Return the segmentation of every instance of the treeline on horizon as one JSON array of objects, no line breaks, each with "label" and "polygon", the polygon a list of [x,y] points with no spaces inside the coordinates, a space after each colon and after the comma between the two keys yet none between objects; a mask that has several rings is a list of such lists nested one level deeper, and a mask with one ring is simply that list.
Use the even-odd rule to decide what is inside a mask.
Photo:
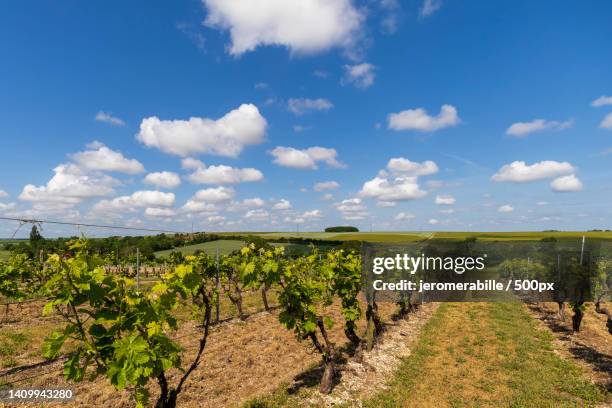
[{"label": "treeline on horizon", "polygon": [[[142,261],[157,259],[155,253],[159,251],[177,249],[181,247],[220,240],[237,240],[255,244],[259,247],[267,247],[271,241],[255,235],[221,235],[210,233],[200,232],[196,233],[172,234],[161,234],[145,236],[114,236],[102,238],[88,238],[88,249],[91,253],[110,258],[117,261],[122,260],[128,260],[135,261],[137,250]],[[16,253],[24,254],[31,258],[42,256],[49,253],[70,253],[69,244],[80,237],[75,236],[47,239],[42,236],[38,228],[34,225],[27,240],[16,240],[2,244],[2,249]],[[302,237],[278,237],[272,242],[293,244],[340,247],[350,249],[360,249],[360,241],[325,240]]]}]

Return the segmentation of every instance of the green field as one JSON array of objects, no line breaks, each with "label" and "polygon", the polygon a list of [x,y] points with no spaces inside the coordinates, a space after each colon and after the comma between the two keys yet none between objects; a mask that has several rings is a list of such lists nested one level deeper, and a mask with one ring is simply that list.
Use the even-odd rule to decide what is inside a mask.
[{"label": "green field", "polygon": [[230,240],[218,240],[199,244],[189,245],[172,249],[155,252],[155,256],[158,257],[162,256],[165,257],[169,256],[171,252],[178,251],[186,255],[192,255],[198,250],[204,251],[206,254],[214,256],[218,248],[220,255],[225,255],[230,253],[235,250],[239,249],[244,245],[244,241]]},{"label": "green field", "polygon": [[299,233],[293,232],[252,232],[230,233],[218,233],[218,235],[253,235],[272,240],[291,237],[298,238],[345,241],[350,240],[356,240],[374,242],[407,242],[418,241],[426,239],[452,239],[461,240],[473,237],[483,240],[539,240],[543,238],[552,237],[559,239],[580,239],[583,235],[589,238],[608,239],[612,239],[612,231],[592,231],[588,232],[574,231],[546,232],[429,232],[391,232],[364,232],[352,233],[353,232],[342,233],[308,232]]}]

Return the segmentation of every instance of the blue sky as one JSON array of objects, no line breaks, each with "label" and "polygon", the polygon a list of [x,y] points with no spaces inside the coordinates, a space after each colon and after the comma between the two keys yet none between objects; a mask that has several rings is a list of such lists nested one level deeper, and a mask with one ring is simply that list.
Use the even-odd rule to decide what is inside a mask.
[{"label": "blue sky", "polygon": [[[182,1],[13,1],[4,3],[0,27],[0,137],[0,215],[190,230],[192,222],[196,230],[319,230],[328,225],[349,224],[368,230],[519,230],[610,228],[612,189],[612,55],[610,51],[612,4],[606,0],[583,3],[564,1],[479,2],[366,0],[261,0],[255,7],[249,0]],[[12,235],[16,223],[0,222],[0,236]],[[48,235],[76,232],[72,229],[45,226]]]}]

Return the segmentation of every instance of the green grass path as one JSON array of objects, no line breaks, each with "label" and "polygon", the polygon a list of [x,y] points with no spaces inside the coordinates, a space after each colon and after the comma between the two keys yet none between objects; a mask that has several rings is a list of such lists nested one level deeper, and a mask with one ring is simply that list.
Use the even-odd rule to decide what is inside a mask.
[{"label": "green grass path", "polygon": [[551,333],[538,327],[536,322],[520,303],[448,303],[442,305],[424,328],[411,356],[404,361],[387,389],[364,403],[366,407],[579,407],[597,406],[611,397],[588,381],[580,368],[573,363],[558,356],[553,350]]}]

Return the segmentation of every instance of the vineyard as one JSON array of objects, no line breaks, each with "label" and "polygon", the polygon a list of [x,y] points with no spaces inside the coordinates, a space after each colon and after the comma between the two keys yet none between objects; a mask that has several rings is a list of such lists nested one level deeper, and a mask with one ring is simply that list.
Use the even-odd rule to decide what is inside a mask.
[{"label": "vineyard", "polygon": [[[424,303],[420,294],[408,291],[395,302],[377,301],[363,292],[362,258],[355,246],[309,245],[288,253],[285,245],[246,239],[223,245],[231,249],[211,251],[199,244],[192,250],[163,252],[163,259],[133,268],[130,257],[122,264],[113,250],[106,253],[92,249],[92,242],[80,238],[67,243],[65,250],[35,256],[14,252],[0,263],[0,290],[2,309],[0,340],[0,388],[70,388],[76,397],[63,405],[71,406],[109,405],[114,406],[335,406],[442,406],[471,405],[500,406],[505,401],[516,401],[515,406],[528,406],[527,401],[536,401],[533,406],[547,406],[549,400],[557,406],[599,406],[610,402],[611,368],[609,293],[609,261],[599,261],[596,303],[482,303]],[[512,259],[500,265],[507,275],[525,277],[546,276],[548,270],[538,263]]]}]

